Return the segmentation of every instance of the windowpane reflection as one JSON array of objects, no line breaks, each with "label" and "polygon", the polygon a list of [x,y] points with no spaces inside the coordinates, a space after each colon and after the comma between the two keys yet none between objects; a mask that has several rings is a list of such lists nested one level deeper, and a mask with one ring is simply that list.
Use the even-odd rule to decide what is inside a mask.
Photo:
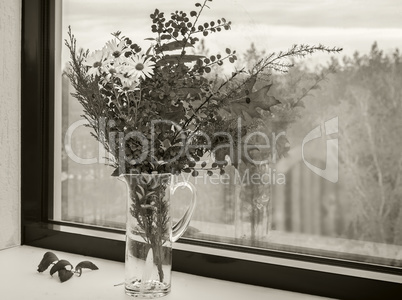
[{"label": "windowpane reflection", "polygon": [[[338,19],[351,29],[349,36],[340,35],[341,29],[335,24],[328,24],[322,29],[319,24],[303,24],[315,10],[304,1],[296,6],[305,9],[305,16],[296,24],[287,24],[291,10],[282,5],[284,24],[263,23],[252,8],[246,21],[240,12],[248,9],[241,7],[233,10],[233,27],[237,17],[240,28],[264,26],[272,27],[272,33],[257,31],[249,34],[258,40],[260,34],[265,36],[274,52],[281,47],[285,49],[293,43],[325,43],[346,48],[344,54],[334,58],[320,56],[297,63],[289,74],[273,74],[272,78],[274,97],[285,101],[290,97],[297,97],[313,86],[317,76],[326,73],[325,79],[303,99],[298,118],[285,132],[290,148],[288,155],[265,164],[250,167],[249,172],[228,167],[226,180],[201,174],[194,179],[189,173],[178,177],[174,180],[190,180],[196,185],[198,193],[197,209],[185,236],[205,240],[270,249],[277,249],[398,266],[402,264],[402,109],[402,56],[398,50],[402,35],[402,23],[395,21],[392,7],[388,7],[389,21],[393,27],[385,38],[381,24],[363,24],[365,18],[372,20],[369,10],[359,12],[364,16],[356,22]],[[116,178],[110,176],[114,170],[102,164],[78,164],[69,158],[63,146],[62,154],[61,195],[61,221],[125,229],[126,199],[125,185]],[[120,18],[119,13],[128,10],[136,15],[133,31],[142,38],[149,25],[148,15],[157,5],[167,6],[160,1],[153,1],[151,6],[141,6],[142,17],[128,1],[120,1],[123,6],[112,14],[107,13],[109,6],[117,7],[116,1],[102,2],[101,6],[89,1],[83,6],[77,0],[63,0],[63,38],[70,24],[80,47],[99,47],[112,36],[107,33],[128,28],[124,34],[129,36],[131,18]],[[62,142],[67,129],[82,117],[82,109],[71,95],[72,90],[67,79],[63,77],[62,98]],[[71,147],[75,154],[82,158],[99,158],[99,144],[90,136],[88,128],[80,127],[73,132]],[[266,45],[245,37],[245,42],[238,45],[244,55],[239,55],[240,61],[246,64],[257,60]],[[174,219],[179,218],[184,212],[188,198],[187,191],[178,189],[172,204]],[[363,39],[358,32],[365,25],[375,28],[369,38]],[[225,41],[212,40],[211,48],[219,47],[224,41],[230,46],[233,40],[230,35]],[[296,37],[289,33],[289,27],[306,34],[298,40],[290,40]],[[347,1],[337,1],[332,11],[341,11]],[[272,13],[261,0],[257,3],[266,14]],[[217,13],[223,9],[215,0],[211,6],[217,5]],[[63,64],[67,62],[66,51],[63,47]],[[275,34],[283,28],[282,40]],[[361,44],[350,41],[357,35]],[[251,178],[255,174],[259,179],[254,182]]]}]

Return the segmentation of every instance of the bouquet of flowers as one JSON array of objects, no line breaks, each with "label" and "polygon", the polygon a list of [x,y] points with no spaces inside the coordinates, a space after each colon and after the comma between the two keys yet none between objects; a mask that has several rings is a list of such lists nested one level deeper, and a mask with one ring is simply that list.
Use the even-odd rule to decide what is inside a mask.
[{"label": "bouquet of flowers", "polygon": [[[70,29],[66,44],[71,54],[70,67],[66,73],[76,91],[74,95],[84,108],[84,115],[93,131],[94,137],[101,142],[110,155],[109,163],[117,169],[115,174],[128,173],[170,173],[191,172],[195,177],[200,169],[204,169],[209,173],[218,168],[222,174],[229,161],[236,166],[241,162],[252,163],[243,147],[246,136],[262,124],[259,120],[273,120],[273,110],[284,112],[295,108],[300,99],[296,99],[293,103],[285,103],[268,94],[271,84],[264,84],[262,88],[255,90],[256,81],[269,81],[269,71],[276,70],[285,72],[293,65],[283,59],[296,56],[302,57],[317,51],[337,52],[342,49],[320,46],[295,45],[286,52],[274,53],[259,61],[249,70],[235,69],[229,77],[218,77],[225,62],[234,63],[237,59],[236,52],[227,47],[223,54],[206,56],[193,53],[200,36],[206,37],[231,28],[231,22],[223,18],[201,24],[199,19],[209,0],[196,4],[196,10],[189,12],[177,11],[168,16],[156,9],[150,16],[153,22],[151,29],[155,36],[148,39],[151,45],[145,52],[128,37],[122,36],[120,32],[112,33],[114,39],[107,42],[103,49],[94,51],[77,51],[75,38]],[[287,142],[284,138],[276,148],[271,147],[266,156],[277,150],[278,156],[285,155]],[[213,164],[208,164],[202,160],[206,152],[212,153]]]}]

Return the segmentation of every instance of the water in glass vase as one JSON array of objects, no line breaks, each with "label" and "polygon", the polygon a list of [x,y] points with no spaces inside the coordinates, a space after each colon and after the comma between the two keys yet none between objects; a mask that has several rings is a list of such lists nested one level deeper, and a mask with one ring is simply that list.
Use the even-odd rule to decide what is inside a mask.
[{"label": "water in glass vase", "polygon": [[[125,291],[127,295],[136,297],[147,298],[160,297],[169,294],[171,287],[172,243],[176,241],[184,232],[188,226],[192,214],[194,210],[196,200],[195,189],[192,185],[186,182],[171,184],[171,174],[128,174],[119,176],[126,182],[128,189],[126,232]],[[189,188],[192,193],[190,204],[187,210],[181,219],[173,225],[170,214],[170,197],[178,187]]]},{"label": "water in glass vase", "polygon": [[158,245],[154,243],[145,241],[141,234],[137,234],[129,233],[126,238],[126,248],[125,275],[125,291],[127,295],[142,298],[154,298],[164,296],[170,292],[171,284],[171,267],[172,263],[171,259],[172,243],[167,240],[164,241],[163,245]]}]

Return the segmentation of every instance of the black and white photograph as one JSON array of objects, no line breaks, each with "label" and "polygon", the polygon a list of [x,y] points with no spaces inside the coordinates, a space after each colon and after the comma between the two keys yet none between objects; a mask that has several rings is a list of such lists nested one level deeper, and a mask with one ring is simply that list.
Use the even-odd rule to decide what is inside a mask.
[{"label": "black and white photograph", "polygon": [[3,268],[0,286],[0,299],[196,299],[243,299],[308,300],[332,299],[383,300],[402,299],[402,0],[207,0],[0,0],[0,155],[0,264]]}]

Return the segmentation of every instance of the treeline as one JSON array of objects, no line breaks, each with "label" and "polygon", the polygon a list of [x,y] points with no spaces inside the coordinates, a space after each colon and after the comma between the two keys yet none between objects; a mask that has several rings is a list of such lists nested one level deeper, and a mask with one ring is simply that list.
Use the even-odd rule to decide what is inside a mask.
[{"label": "treeline", "polygon": [[288,133],[289,139],[293,145],[299,144],[307,132],[319,124],[334,117],[339,117],[339,177],[337,201],[340,207],[339,215],[344,225],[340,235],[347,238],[402,245],[402,72],[402,56],[398,49],[391,53],[385,53],[374,42],[369,53],[363,55],[356,52],[353,56],[333,57],[327,65],[309,71],[304,65],[298,65],[286,75],[276,75],[272,79],[277,82],[277,90],[278,98],[301,94],[319,82],[318,86],[308,92],[309,95],[302,100],[305,107],[299,111],[300,115],[296,126],[292,126]]}]

